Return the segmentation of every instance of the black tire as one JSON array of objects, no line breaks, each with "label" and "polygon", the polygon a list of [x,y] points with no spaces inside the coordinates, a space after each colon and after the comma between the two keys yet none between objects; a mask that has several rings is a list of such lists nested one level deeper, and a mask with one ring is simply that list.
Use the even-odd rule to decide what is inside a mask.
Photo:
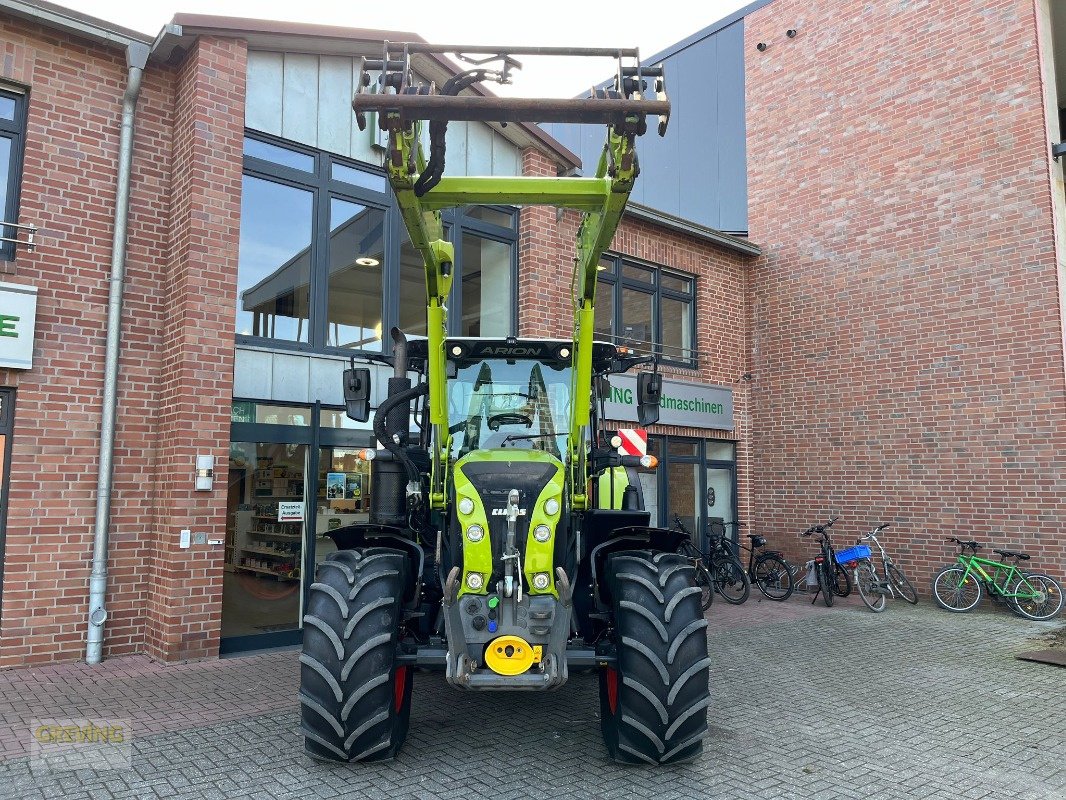
[{"label": "black tire", "polygon": [[613,612],[617,660],[615,666],[600,669],[601,729],[609,755],[617,762],[654,765],[689,761],[700,755],[707,730],[707,708],[711,701],[708,684],[709,664],[705,621],[699,603],[699,589],[694,584],[692,561],[676,554],[627,551],[609,555],[606,572]]},{"label": "black tire", "polygon": [[793,574],[788,565],[784,560],[772,554],[764,554],[757,559],[753,567],[754,582],[764,596],[771,600],[780,601],[787,600],[792,594],[794,590]]},{"label": "black tire", "polygon": [[851,578],[847,570],[839,564],[834,563],[834,576],[832,586],[833,593],[837,596],[842,598],[849,596],[852,590],[852,583]]},{"label": "black tire", "polygon": [[816,565],[816,570],[819,588],[824,604],[828,607],[832,607],[834,602],[834,593],[827,572],[825,564]]},{"label": "black tire", "polygon": [[915,588],[898,567],[893,564],[888,564],[887,569],[887,574],[892,585],[902,598],[912,605],[918,604],[918,595]]},{"label": "black tire", "polygon": [[722,597],[731,604],[738,605],[743,604],[750,596],[750,582],[745,570],[735,559],[723,559],[712,564],[712,574],[715,588]]},{"label": "black tire", "polygon": [[710,575],[705,566],[701,564],[694,564],[694,573],[695,585],[701,589],[701,609],[705,611],[709,610],[713,602],[714,596],[714,585]]},{"label": "black tire", "polygon": [[396,658],[408,564],[404,553],[386,548],[336,551],[318,566],[316,582],[311,585],[304,620],[300,691],[302,729],[305,739],[305,752],[314,759],[334,761],[374,761],[394,758],[406,738],[410,713],[413,670],[397,664]]},{"label": "black tire", "polygon": [[946,610],[957,613],[966,613],[978,605],[984,592],[981,581],[973,574],[966,577],[963,567],[956,565],[949,565],[939,570],[934,577],[932,584],[932,593],[935,601],[938,605]]},{"label": "black tire", "polygon": [[881,586],[877,575],[872,565],[867,559],[857,565],[854,572],[854,584],[862,600],[871,611],[878,612],[884,611],[887,605],[885,590]]}]

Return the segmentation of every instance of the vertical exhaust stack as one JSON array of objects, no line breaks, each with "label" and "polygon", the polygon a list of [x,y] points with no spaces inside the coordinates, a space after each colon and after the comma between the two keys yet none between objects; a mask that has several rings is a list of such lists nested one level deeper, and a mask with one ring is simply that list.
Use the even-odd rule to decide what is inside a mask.
[{"label": "vertical exhaust stack", "polygon": [[402,454],[408,443],[409,437],[412,395],[411,381],[407,376],[407,340],[402,331],[395,327],[390,331],[393,342],[394,374],[389,378],[387,386],[387,397],[377,413],[384,411],[383,427],[375,418],[375,431],[382,445],[393,454],[393,458],[375,458],[371,465],[371,491],[372,497],[370,521],[375,524],[403,527],[407,525],[407,497],[410,474]]}]

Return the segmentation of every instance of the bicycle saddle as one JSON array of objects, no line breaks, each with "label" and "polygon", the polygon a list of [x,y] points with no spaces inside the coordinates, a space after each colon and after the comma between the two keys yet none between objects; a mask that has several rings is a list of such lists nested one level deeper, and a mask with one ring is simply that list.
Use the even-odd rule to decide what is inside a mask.
[{"label": "bicycle saddle", "polygon": [[1006,558],[1016,558],[1022,560],[1030,560],[1031,557],[1027,554],[1019,552],[1009,551],[997,549],[994,549],[994,552],[999,554]]},{"label": "bicycle saddle", "polygon": [[747,537],[751,542],[753,547],[761,547],[766,544],[766,540],[764,536],[752,534],[748,534]]}]

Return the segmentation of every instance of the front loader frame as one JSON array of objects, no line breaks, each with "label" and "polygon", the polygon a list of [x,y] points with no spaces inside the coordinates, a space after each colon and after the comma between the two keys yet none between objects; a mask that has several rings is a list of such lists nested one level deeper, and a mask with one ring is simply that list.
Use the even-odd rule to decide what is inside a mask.
[{"label": "front loader frame", "polygon": [[[385,43],[381,60],[364,60],[353,106],[360,128],[366,127],[366,113],[376,112],[379,127],[389,135],[385,168],[413,245],[424,258],[427,296],[429,417],[433,427],[429,503],[433,510],[447,507],[450,439],[446,387],[447,302],[453,278],[454,248],[444,238],[440,211],[451,207],[482,204],[545,205],[576,210],[582,214],[572,276],[574,316],[573,331],[571,416],[568,440],[569,504],[572,511],[588,510],[587,432],[590,422],[595,301],[598,260],[611,243],[639,171],[634,139],[646,131],[646,116],[658,116],[658,133],[664,136],[670,112],[662,67],[642,67],[637,50],[582,48],[522,48]],[[594,177],[443,177],[443,128],[452,120],[495,122],[575,122],[607,124],[607,137]],[[486,79],[510,83],[510,69],[520,66],[515,55],[609,56],[618,60],[613,90],[597,90],[587,99],[502,98],[480,94],[459,94],[465,87]],[[450,53],[475,66],[448,81],[439,92],[435,85],[416,85],[411,64],[412,54],[431,56]],[[430,123],[431,157],[427,162],[422,147],[421,126]],[[654,100],[644,99],[648,79],[654,80]],[[499,70],[486,69],[485,64],[500,63]]]}]

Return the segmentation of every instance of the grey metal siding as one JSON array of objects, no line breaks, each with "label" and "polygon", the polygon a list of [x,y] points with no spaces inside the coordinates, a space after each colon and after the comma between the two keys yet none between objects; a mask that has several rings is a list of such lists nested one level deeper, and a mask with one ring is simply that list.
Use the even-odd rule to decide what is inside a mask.
[{"label": "grey metal siding", "polygon": [[[662,61],[666,69],[668,92],[674,108],[666,137],[661,139],[651,131],[637,142],[642,173],[633,192],[632,201],[714,229],[743,234],[747,232],[747,201],[744,92],[743,14],[765,3],[757,3],[646,61],[649,65]],[[547,132],[582,158],[584,174],[594,173],[604,141],[604,131],[592,126],[551,124],[543,126]]]}]

